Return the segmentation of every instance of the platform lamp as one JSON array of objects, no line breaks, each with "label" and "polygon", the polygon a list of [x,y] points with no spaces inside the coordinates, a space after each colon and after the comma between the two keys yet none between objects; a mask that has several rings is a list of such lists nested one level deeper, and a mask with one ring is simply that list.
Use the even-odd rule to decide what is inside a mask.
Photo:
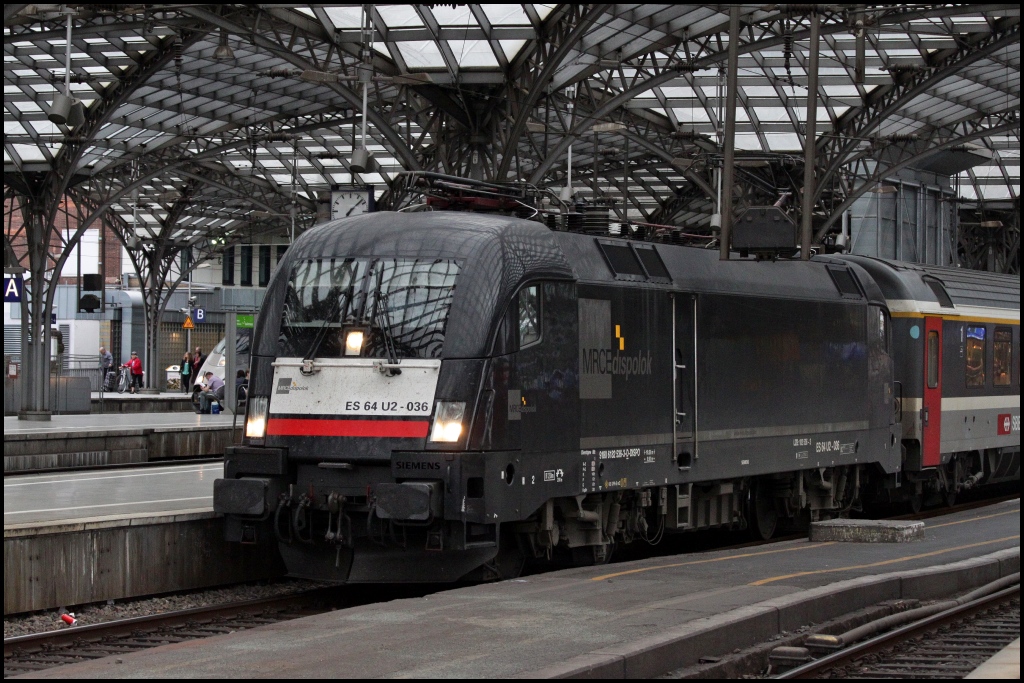
[{"label": "platform lamp", "polygon": [[364,5],[362,50],[361,51],[361,63],[358,68],[360,81],[362,88],[361,147],[354,149],[350,163],[350,170],[355,173],[363,173],[370,172],[374,167],[374,160],[367,147],[368,88],[372,79],[372,39],[373,35],[372,16],[372,5]]},{"label": "platform lamp", "polygon": [[73,10],[66,8],[65,13],[67,17],[66,38],[66,64],[64,84],[64,93],[56,92],[47,118],[53,123],[60,125],[69,123],[75,102],[70,93],[71,59],[72,19]]},{"label": "platform lamp", "polygon": [[218,46],[213,53],[213,59],[220,61],[232,60],[235,59],[235,55],[232,49],[228,43],[228,34],[226,29],[221,28],[220,41]]}]

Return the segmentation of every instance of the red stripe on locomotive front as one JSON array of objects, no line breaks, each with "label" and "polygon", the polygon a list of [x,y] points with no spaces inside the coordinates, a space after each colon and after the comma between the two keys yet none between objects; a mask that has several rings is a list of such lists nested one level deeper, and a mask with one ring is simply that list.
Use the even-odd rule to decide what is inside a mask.
[{"label": "red stripe on locomotive front", "polygon": [[311,436],[356,437],[407,438],[422,438],[427,436],[430,422],[422,421],[302,419],[296,418],[269,418],[267,425],[267,434],[274,436]]}]

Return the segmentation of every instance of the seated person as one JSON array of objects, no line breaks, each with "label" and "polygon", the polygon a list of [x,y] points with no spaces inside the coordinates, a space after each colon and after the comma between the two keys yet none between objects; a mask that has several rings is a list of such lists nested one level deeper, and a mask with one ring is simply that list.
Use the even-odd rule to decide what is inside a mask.
[{"label": "seated person", "polygon": [[200,405],[200,413],[205,414],[210,413],[210,406],[212,401],[222,402],[224,398],[225,385],[223,380],[218,377],[211,371],[207,371],[204,376],[205,386],[199,397]]}]

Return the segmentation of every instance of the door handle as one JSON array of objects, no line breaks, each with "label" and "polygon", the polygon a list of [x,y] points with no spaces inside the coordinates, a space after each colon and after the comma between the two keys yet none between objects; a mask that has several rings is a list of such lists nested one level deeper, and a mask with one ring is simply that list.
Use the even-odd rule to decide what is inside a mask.
[{"label": "door handle", "polygon": [[928,426],[929,422],[929,408],[925,406],[922,410],[922,417],[924,426]]}]

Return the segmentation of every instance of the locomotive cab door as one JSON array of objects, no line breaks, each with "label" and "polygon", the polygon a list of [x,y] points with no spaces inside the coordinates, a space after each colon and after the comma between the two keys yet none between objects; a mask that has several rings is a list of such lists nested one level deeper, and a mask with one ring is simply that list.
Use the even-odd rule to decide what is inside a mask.
[{"label": "locomotive cab door", "polygon": [[938,317],[925,317],[925,332],[923,397],[921,413],[922,437],[922,465],[926,467],[938,466],[941,460],[940,449],[941,427],[942,383],[942,319]]},{"label": "locomotive cab door", "polygon": [[692,466],[697,454],[696,423],[697,417],[696,382],[697,378],[695,313],[696,296],[687,294],[674,294],[673,318],[673,382],[674,386],[673,403],[674,418],[673,431],[676,461],[681,470]]}]

